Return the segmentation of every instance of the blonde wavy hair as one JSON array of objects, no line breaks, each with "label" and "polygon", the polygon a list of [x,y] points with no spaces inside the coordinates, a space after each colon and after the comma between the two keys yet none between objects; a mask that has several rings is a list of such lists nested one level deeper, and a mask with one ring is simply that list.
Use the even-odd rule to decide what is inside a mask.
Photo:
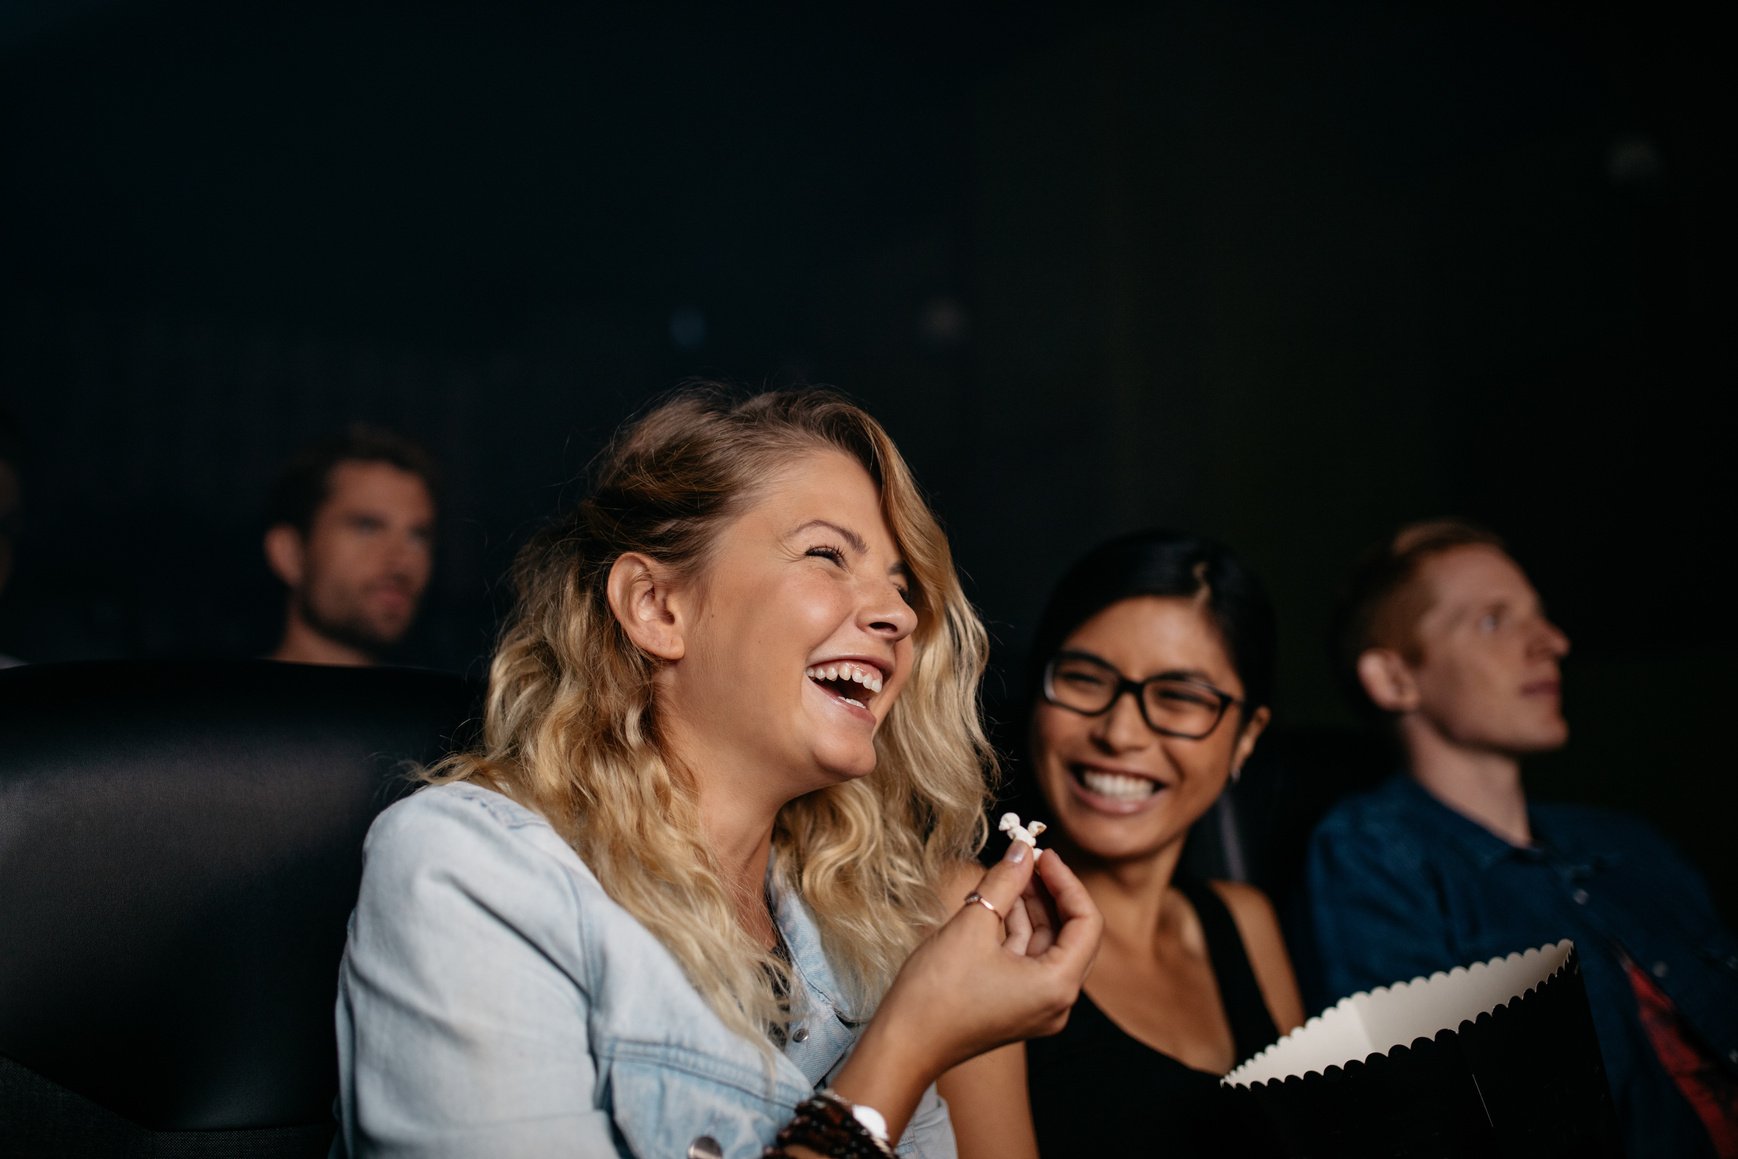
[{"label": "blonde wavy hair", "polygon": [[995,762],[979,721],[978,688],[988,653],[985,630],[961,590],[947,540],[891,439],[873,417],[834,392],[809,389],[736,398],[720,386],[701,384],[685,388],[619,432],[594,463],[591,494],[535,537],[520,553],[512,570],[517,602],[491,665],[482,746],[428,770],[427,781],[480,781],[542,814],[592,869],[609,895],[656,935],[680,962],[693,985],[729,1025],[760,1042],[786,1019],[767,977],[791,983],[787,965],[741,928],[734,899],[704,838],[696,778],[667,752],[653,681],[660,662],[634,646],[610,609],[606,588],[611,566],[626,551],[650,555],[684,578],[703,579],[710,549],[722,527],[756,501],[764,482],[797,458],[823,450],[842,451],[863,465],[879,488],[883,515],[909,569],[918,617],[910,678],[876,735],[877,767],[871,776],[810,793],[785,805],[774,825],[775,872],[781,888],[795,888],[813,909],[828,956],[867,1016],[917,942],[946,914],[936,887],[984,843],[984,809]]}]

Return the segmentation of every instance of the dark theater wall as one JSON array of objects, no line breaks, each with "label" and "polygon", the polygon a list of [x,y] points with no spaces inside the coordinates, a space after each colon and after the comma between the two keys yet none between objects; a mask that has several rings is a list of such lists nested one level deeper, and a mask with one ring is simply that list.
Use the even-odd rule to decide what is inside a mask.
[{"label": "dark theater wall", "polygon": [[1577,645],[1565,678],[1575,741],[1529,768],[1536,793],[1623,806],[1667,826],[1720,881],[1730,913],[1738,890],[1728,838],[1738,807],[1722,720],[1737,690],[1721,508],[1734,491],[1728,439],[1733,358],[1716,311],[1733,250],[1730,137],[1718,125],[1731,93],[1681,14],[1523,6],[1161,5],[1097,19],[1075,36],[1003,68],[978,89],[974,197],[975,364],[987,402],[977,413],[981,468],[960,533],[989,607],[1016,643],[1039,610],[1046,576],[1079,550],[1117,529],[1158,522],[1207,530],[1242,548],[1275,586],[1283,626],[1282,721],[1343,720],[1337,689],[1323,675],[1329,592],[1351,556],[1387,528],[1430,512],[1474,515],[1506,534]]},{"label": "dark theater wall", "polygon": [[27,432],[26,527],[15,578],[0,597],[0,651],[38,659],[264,651],[279,598],[258,557],[259,509],[274,468],[293,448],[356,417],[396,426],[430,443],[448,472],[436,585],[404,659],[477,673],[503,600],[497,577],[619,419],[689,375],[839,384],[885,420],[934,496],[999,646],[992,698],[1018,665],[1044,590],[1071,556],[1105,534],[1158,521],[1213,533],[1241,548],[1275,588],[1284,627],[1281,722],[1304,728],[1348,722],[1321,660],[1330,591],[1350,555],[1399,520],[1453,511],[1487,520],[1510,538],[1575,641],[1566,688],[1575,741],[1532,771],[1539,793],[1614,804],[1652,817],[1716,878],[1730,912],[1738,895],[1728,829],[1738,803],[1722,719],[1738,694],[1725,557],[1734,358],[1719,291],[1733,265],[1730,72],[1703,17],[1662,5],[1328,3],[865,6],[850,11],[718,5],[203,3],[27,0],[0,8],[0,400]]}]

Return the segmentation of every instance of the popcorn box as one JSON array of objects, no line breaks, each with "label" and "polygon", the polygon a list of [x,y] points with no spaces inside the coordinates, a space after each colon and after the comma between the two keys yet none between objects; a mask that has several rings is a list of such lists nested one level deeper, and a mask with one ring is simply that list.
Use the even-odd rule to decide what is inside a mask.
[{"label": "popcorn box", "polygon": [[1617,1124],[1573,944],[1569,940],[1349,996],[1234,1070],[1224,1080],[1237,1115],[1258,1137],[1252,1153],[1308,1159],[1446,1159],[1450,1156],[1623,1159]]}]

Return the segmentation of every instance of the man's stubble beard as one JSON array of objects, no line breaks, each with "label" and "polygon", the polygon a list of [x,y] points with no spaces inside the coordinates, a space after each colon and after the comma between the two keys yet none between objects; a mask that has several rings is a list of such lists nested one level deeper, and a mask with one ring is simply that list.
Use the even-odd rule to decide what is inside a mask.
[{"label": "man's stubble beard", "polygon": [[297,595],[297,609],[302,620],[316,633],[335,643],[363,652],[375,661],[398,644],[414,621],[414,613],[396,634],[388,635],[374,625],[367,616],[353,609],[349,615],[326,616],[316,608],[309,589],[305,587]]}]

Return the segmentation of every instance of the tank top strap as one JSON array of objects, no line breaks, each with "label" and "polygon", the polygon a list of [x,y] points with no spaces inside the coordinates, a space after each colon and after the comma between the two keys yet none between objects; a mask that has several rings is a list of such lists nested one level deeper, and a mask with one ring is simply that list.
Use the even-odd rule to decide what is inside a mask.
[{"label": "tank top strap", "polygon": [[1239,932],[1228,908],[1215,890],[1207,883],[1179,875],[1172,881],[1191,903],[1201,923],[1211,963],[1233,1038],[1238,1064],[1279,1038],[1278,1029],[1261,993]]}]

